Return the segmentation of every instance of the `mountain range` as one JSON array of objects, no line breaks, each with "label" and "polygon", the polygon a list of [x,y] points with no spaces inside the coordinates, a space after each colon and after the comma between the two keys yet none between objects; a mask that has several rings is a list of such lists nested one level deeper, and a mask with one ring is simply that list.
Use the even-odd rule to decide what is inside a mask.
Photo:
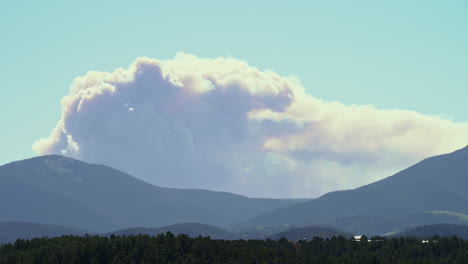
[{"label": "mountain range", "polygon": [[340,219],[362,216],[369,216],[382,219],[399,217],[399,218],[431,211],[447,211],[455,213],[468,212],[468,146],[452,153],[428,158],[392,176],[376,182],[353,190],[339,191],[328,193],[316,199],[267,212],[235,226],[239,228],[288,224],[318,224],[329,223]]},{"label": "mountain range", "polygon": [[10,163],[0,167],[0,200],[5,202],[0,203],[0,221],[23,221],[64,225],[97,232],[108,232],[118,229],[138,226],[155,227],[179,223],[194,222],[222,226],[246,220],[260,213],[297,203],[304,200],[250,198],[229,193],[190,189],[175,189],[158,187],[145,182],[120,171],[106,166],[86,163],[62,156],[50,155]]},{"label": "mountain range", "polygon": [[123,172],[106,166],[88,163],[57,155],[42,156],[10,163],[0,167],[0,200],[0,222],[18,221],[69,226],[78,230],[101,233],[131,234],[141,232],[150,234],[173,230],[177,233],[205,234],[225,239],[236,238],[265,238],[292,228],[289,235],[301,229],[301,235],[306,233],[304,228],[331,228],[343,233],[373,235],[391,235],[423,225],[441,224],[446,223],[468,225],[468,146],[455,152],[428,158],[392,176],[356,189],[332,192],[315,199],[274,199],[250,198],[230,193],[201,190],[164,188],[149,184]]}]

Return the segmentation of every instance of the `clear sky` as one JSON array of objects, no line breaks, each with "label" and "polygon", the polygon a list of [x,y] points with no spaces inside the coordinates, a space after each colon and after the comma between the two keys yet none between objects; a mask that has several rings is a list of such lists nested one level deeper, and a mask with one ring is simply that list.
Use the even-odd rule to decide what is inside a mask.
[{"label": "clear sky", "polygon": [[384,1],[374,0],[340,1],[222,1],[26,1],[3,1],[0,11],[1,57],[0,69],[2,100],[0,107],[1,136],[0,141],[0,164],[36,155],[31,147],[35,140],[48,136],[60,117],[60,99],[67,94],[73,79],[91,70],[110,71],[119,67],[127,67],[138,55],[167,60],[180,51],[203,57],[231,56],[245,61],[261,70],[270,69],[284,76],[292,75],[297,76],[309,93],[316,97],[348,104],[371,104],[384,109],[411,109],[425,114],[436,115],[459,122],[468,122],[468,6],[467,0],[428,0],[410,1],[402,0]]}]

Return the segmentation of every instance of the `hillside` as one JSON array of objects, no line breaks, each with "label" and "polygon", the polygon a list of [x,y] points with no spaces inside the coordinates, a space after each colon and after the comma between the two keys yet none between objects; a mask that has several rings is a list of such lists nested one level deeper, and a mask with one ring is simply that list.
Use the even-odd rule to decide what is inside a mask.
[{"label": "hillside", "polygon": [[290,241],[296,242],[300,240],[304,240],[304,239],[308,241],[313,240],[314,237],[325,238],[329,238],[342,236],[348,239],[353,236],[352,234],[328,228],[316,227],[304,227],[302,228],[294,228],[272,235],[267,237],[267,239],[279,240],[284,237]]},{"label": "hillside", "polygon": [[296,200],[266,199],[249,198],[229,193],[199,190],[172,189],[154,186],[115,169],[106,166],[87,163],[61,156],[49,155],[10,163],[0,167],[0,200],[10,202],[0,203],[0,221],[24,221],[65,225],[98,232],[107,232],[118,229],[135,226],[155,227],[184,222],[195,222],[221,226],[245,220],[259,214],[296,203]]},{"label": "hillside", "polygon": [[278,209],[253,218],[236,226],[241,227],[249,227],[269,225],[276,225],[307,222],[312,223],[320,223],[333,221],[334,219],[365,215],[381,217],[400,217],[412,214],[430,211],[439,211],[466,212],[468,208],[468,160],[468,146],[452,153],[428,158],[392,176],[382,180],[353,190],[332,192],[324,195],[320,198],[283,208]]},{"label": "hillside", "polygon": [[24,222],[2,222],[0,225],[0,244],[13,242],[17,239],[27,239],[45,237],[56,237],[64,235],[82,235],[89,234],[90,232],[83,230],[78,229],[64,226],[47,224],[43,224]]},{"label": "hillside", "polygon": [[196,237],[201,236],[205,237],[208,236],[214,239],[222,239],[229,240],[237,238],[233,234],[221,228],[204,224],[194,223],[182,223],[180,224],[170,225],[158,228],[129,228],[115,231],[108,234],[108,235],[112,234],[120,236],[139,235],[139,234],[146,235],[154,236],[160,234],[165,234],[166,232],[170,232],[176,235],[181,234],[185,234],[191,237]]},{"label": "hillside", "polygon": [[464,225],[446,224],[437,224],[433,225],[429,225],[419,226],[403,232],[398,233],[393,236],[415,237],[423,239],[429,239],[436,235],[443,237],[451,237],[455,235],[459,237],[464,239],[468,239],[468,226]]},{"label": "hillside", "polygon": [[463,224],[468,225],[468,218],[465,214],[446,211],[428,211],[428,212],[412,214],[408,215],[395,217],[373,216],[356,216],[340,218],[321,224],[338,230],[342,230],[354,234],[364,234],[368,236],[391,234],[417,226],[445,223],[454,224]]},{"label": "hillside", "polygon": [[382,235],[387,233],[394,232],[397,230],[401,230],[403,226],[412,225],[412,221],[409,225],[408,222],[403,219],[396,217],[370,216],[353,216],[349,217],[338,218],[332,221],[327,222],[323,224],[325,226],[350,233],[356,235],[365,235],[369,237],[377,235]]}]

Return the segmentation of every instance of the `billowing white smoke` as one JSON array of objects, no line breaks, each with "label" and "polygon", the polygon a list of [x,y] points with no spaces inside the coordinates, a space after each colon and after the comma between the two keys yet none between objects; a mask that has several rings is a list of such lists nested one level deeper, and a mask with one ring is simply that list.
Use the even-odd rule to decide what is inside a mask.
[{"label": "billowing white smoke", "polygon": [[468,144],[468,125],[407,111],[393,110],[379,110],[372,106],[347,106],[340,103],[322,101],[307,94],[296,79],[282,77],[270,71],[260,71],[244,62],[231,58],[203,59],[181,53],[172,60],[162,61],[140,57],[127,69],[118,69],[113,72],[90,72],[83,77],[76,78],[69,94],[62,99],[62,117],[48,138],[37,141],[32,148],[39,154],[57,153],[91,162],[110,165],[154,184],[162,186],[222,190],[253,196],[284,197],[313,197],[331,190],[355,187],[384,177],[427,156],[451,151]]}]

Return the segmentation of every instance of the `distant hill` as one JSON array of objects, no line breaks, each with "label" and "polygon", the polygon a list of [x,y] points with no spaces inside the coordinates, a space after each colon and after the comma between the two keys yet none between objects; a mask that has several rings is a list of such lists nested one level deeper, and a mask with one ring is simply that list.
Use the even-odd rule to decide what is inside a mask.
[{"label": "distant hill", "polygon": [[388,233],[397,231],[402,229],[402,226],[406,226],[408,224],[400,218],[393,217],[373,216],[352,216],[350,217],[346,217],[338,218],[332,221],[329,221],[323,224],[325,226],[350,233],[356,235],[365,235],[369,237],[377,235],[382,235]]},{"label": "distant hill", "polygon": [[24,222],[0,222],[0,244],[9,243],[13,242],[20,238],[23,239],[27,239],[43,237],[55,237],[65,235],[81,235],[90,234],[91,232],[74,228],[59,225],[43,224]]},{"label": "distant hill", "polygon": [[56,155],[48,155],[10,163],[0,167],[0,201],[9,201],[0,203],[0,221],[22,221],[57,224],[100,232],[107,232],[118,229],[135,226],[155,227],[184,222],[195,222],[221,226],[245,220],[259,214],[296,203],[301,200],[249,198],[229,193],[200,190],[173,189],[154,186],[115,169],[106,166],[91,164]]},{"label": "distant hill", "polygon": [[457,223],[468,225],[468,215],[461,213],[446,211],[430,211],[425,213],[428,214],[432,216],[434,218],[442,218],[438,221],[440,222],[441,221]]},{"label": "distant hill", "polygon": [[423,213],[429,211],[440,211],[463,212],[468,211],[468,166],[468,146],[452,153],[428,158],[392,176],[382,180],[353,190],[332,192],[324,195],[320,198],[274,210],[237,225],[237,227],[248,227],[277,225],[308,222],[313,223],[329,222],[339,218],[343,218],[364,215],[380,217],[400,217],[417,213]]},{"label": "distant hill", "polygon": [[379,235],[386,235],[399,232],[416,226],[438,224],[442,223],[457,224],[463,224],[468,225],[468,216],[464,214],[447,211],[428,211],[428,212],[412,214],[408,215],[395,217],[373,216],[356,216],[340,218],[321,224],[338,230],[342,230],[350,233],[370,236]]},{"label": "distant hill", "polygon": [[277,226],[262,226],[246,228],[235,228],[227,227],[227,230],[233,234],[237,237],[241,239],[264,239],[275,234],[285,231],[294,227],[296,226],[288,225],[279,225]]},{"label": "distant hill", "polygon": [[429,239],[436,235],[443,237],[451,237],[455,235],[459,237],[464,239],[468,239],[468,226],[464,225],[446,224],[437,224],[433,225],[429,225],[419,226],[406,231],[395,234],[394,236],[404,236],[409,237],[407,236],[415,237],[423,239]]},{"label": "distant hill", "polygon": [[353,236],[352,234],[328,228],[316,227],[305,227],[301,228],[293,228],[273,235],[266,237],[269,239],[278,240],[284,237],[290,241],[296,242],[300,240],[306,239],[308,241],[312,240],[314,237],[325,238],[329,238],[343,236],[349,238]]},{"label": "distant hill", "polygon": [[423,213],[413,214],[405,216],[395,217],[371,216],[356,216],[337,218],[331,221],[319,222],[305,222],[272,226],[264,226],[241,228],[233,226],[227,229],[240,237],[247,239],[252,238],[261,239],[292,228],[301,228],[313,226],[338,230],[355,235],[377,236],[391,235],[417,226],[437,224],[443,223],[468,225],[468,216],[460,213],[445,211],[430,211]]},{"label": "distant hill", "polygon": [[213,239],[220,239],[231,240],[236,238],[233,234],[221,228],[209,225],[196,223],[182,223],[180,224],[170,225],[158,228],[129,228],[115,231],[108,234],[108,235],[112,234],[120,236],[125,236],[143,234],[154,236],[163,233],[170,232],[176,235],[179,234],[186,234],[192,237],[205,236],[203,237],[209,236]]},{"label": "distant hill", "polygon": [[284,230],[284,227],[271,227],[267,230],[258,231],[258,234],[252,230],[245,230],[242,232],[235,232],[209,225],[194,223],[184,223],[155,228],[130,228],[119,230],[105,234],[106,235],[112,235],[125,236],[143,234],[154,236],[168,232],[175,234],[186,234],[192,237],[205,236],[209,236],[213,239],[222,239],[226,240],[243,239],[270,239],[277,240],[284,237],[291,241],[297,241],[304,238],[310,239],[314,237],[330,238],[334,236],[337,237],[341,235],[347,237],[351,237],[352,235],[348,233],[334,230],[329,228],[314,227],[296,228],[292,228],[279,232],[275,232],[278,230]]}]

